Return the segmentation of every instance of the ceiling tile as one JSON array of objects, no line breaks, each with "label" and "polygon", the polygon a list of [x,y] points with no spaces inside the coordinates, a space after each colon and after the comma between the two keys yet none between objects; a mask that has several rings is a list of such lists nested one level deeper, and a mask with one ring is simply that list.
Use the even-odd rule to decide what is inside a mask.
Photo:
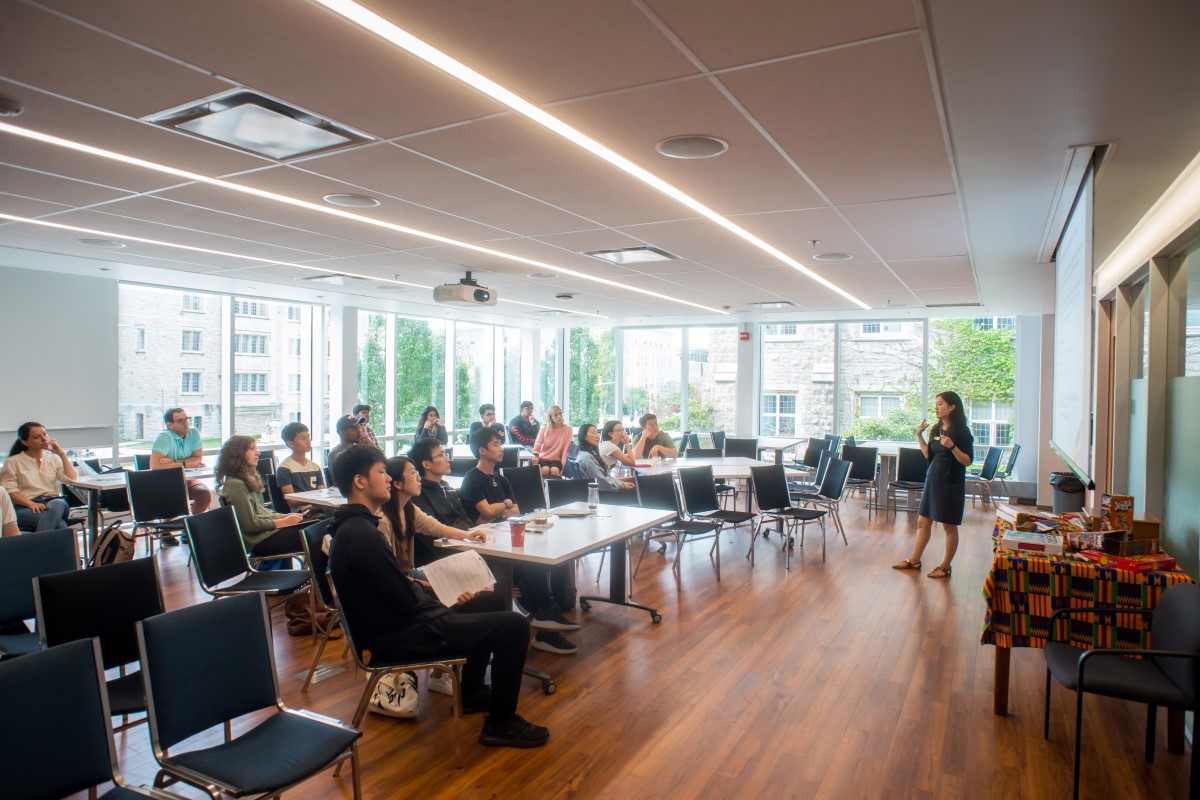
[{"label": "ceiling tile", "polygon": [[[0,185],[6,193],[37,199],[69,206],[80,206],[104,202],[123,197],[127,197],[129,193],[108,187],[61,177],[56,175],[0,164]],[[10,140],[0,139],[4,143]],[[3,152],[7,155],[7,146]]]},{"label": "ceiling tile", "polygon": [[844,206],[841,210],[855,227],[875,248],[884,260],[903,259],[921,259],[966,255],[967,248],[957,196],[947,195]]},{"label": "ceiling tile", "polygon": [[968,256],[952,256],[947,258],[908,260],[892,260],[890,265],[897,275],[909,286],[915,290],[941,288],[974,287],[975,279]]}]

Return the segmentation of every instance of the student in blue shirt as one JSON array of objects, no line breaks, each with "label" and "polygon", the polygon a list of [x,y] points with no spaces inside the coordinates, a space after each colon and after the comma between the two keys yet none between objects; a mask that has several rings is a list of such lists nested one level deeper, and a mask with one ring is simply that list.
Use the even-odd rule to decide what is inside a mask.
[{"label": "student in blue shirt", "polygon": [[[199,431],[190,427],[190,417],[183,408],[171,408],[164,415],[166,429],[157,436],[152,446],[150,469],[187,468],[203,466],[202,442]],[[212,499],[211,492],[206,485],[197,480],[187,480],[188,495],[192,502],[192,513],[199,514],[208,510]],[[163,546],[172,546],[179,543],[173,536],[162,540]]]}]

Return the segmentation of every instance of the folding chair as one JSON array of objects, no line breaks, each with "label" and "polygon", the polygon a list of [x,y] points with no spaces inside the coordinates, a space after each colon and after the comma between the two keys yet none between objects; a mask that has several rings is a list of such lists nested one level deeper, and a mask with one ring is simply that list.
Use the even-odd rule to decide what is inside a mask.
[{"label": "folding chair", "polygon": [[[675,512],[675,517],[651,529],[649,539],[643,547],[632,573],[631,580],[635,579],[650,541],[661,541],[666,537],[676,542],[676,554],[671,568],[677,577],[680,572],[680,555],[683,541],[689,536],[701,536],[707,534],[715,534],[720,526],[717,521],[685,520],[682,516],[682,510],[673,473],[661,473],[656,475],[644,475],[636,477],[637,489],[641,507]],[[660,552],[665,552],[666,544],[662,543]]]},{"label": "folding chair", "polygon": [[545,482],[538,466],[533,465],[522,467],[517,467],[501,469],[501,473],[509,482],[512,488],[514,501],[523,513],[548,508],[545,487]]},{"label": "folding chair", "polygon": [[692,521],[712,523],[716,526],[713,534],[714,544],[709,554],[715,554],[716,578],[720,581],[720,562],[719,535],[727,526],[732,528],[753,520],[753,513],[725,509],[720,506],[711,466],[680,468],[677,473],[682,493],[685,518]]},{"label": "folding chair", "polygon": [[806,524],[811,521],[820,521],[822,534],[822,558],[824,562],[826,549],[825,510],[799,508],[792,505],[784,468],[781,464],[750,468],[752,485],[759,511],[758,519],[752,529],[752,536],[748,553],[752,567],[755,561],[754,541],[761,532],[765,536],[763,529],[768,522],[777,522],[783,526],[782,547],[785,552],[785,569],[790,571],[790,559],[796,527],[800,527],[800,547],[803,548]]},{"label": "folding chair", "polygon": [[[967,475],[966,482],[968,489],[973,488],[987,493],[987,500],[994,505],[995,501],[991,491],[991,483],[995,478],[999,468],[999,464],[1003,451],[1001,447],[988,447],[981,470],[977,473]],[[972,492],[972,504],[975,504],[975,494]]]},{"label": "folding chair", "polygon": [[[68,529],[59,529],[40,533],[0,538],[0,624],[8,626],[36,617],[33,581],[38,576],[77,570],[80,565],[75,531]],[[5,660],[37,651],[39,644],[38,633],[0,634],[0,659]]]},{"label": "folding chair", "polygon": [[829,512],[835,524],[835,528],[841,535],[845,543],[848,544],[844,526],[840,519],[840,503],[844,495],[852,465],[845,460],[834,458],[829,461],[820,489],[812,494],[791,495],[793,503],[823,507]]},{"label": "folding chair", "polygon": [[921,450],[916,448],[899,448],[898,454],[897,475],[896,479],[889,482],[884,504],[895,514],[896,510],[897,495],[899,491],[904,491],[909,498],[913,492],[923,492],[928,462]]},{"label": "folding chair", "polygon": [[[310,615],[313,622],[313,630],[317,637],[317,645],[315,654],[301,691],[307,692],[326,646],[330,639],[335,628],[341,624],[340,616],[329,580],[328,571],[328,558],[322,547],[324,538],[331,520],[323,520],[301,530],[306,562],[309,566],[312,578],[312,589],[310,593]],[[319,622],[323,615],[329,621],[323,627]],[[324,615],[318,614],[322,611],[328,613]]]},{"label": "folding chair", "polygon": [[154,550],[154,539],[176,535],[184,529],[183,519],[191,512],[184,469],[180,467],[155,470],[133,471],[126,474],[130,513],[133,523],[133,535],[135,539],[140,535],[145,537],[147,542],[147,552],[152,555]]},{"label": "folding chair", "polygon": [[853,445],[848,440],[842,451],[842,459],[848,461],[851,465],[847,486],[850,490],[864,490],[867,495],[867,502],[868,518],[869,520],[877,502],[877,469],[878,449],[874,447],[861,447]]},{"label": "folding chair", "polygon": [[[203,591],[215,598],[243,594],[262,594],[270,596],[287,596],[293,594],[309,582],[310,570],[278,570],[259,572],[253,568],[247,554],[233,507],[224,506],[204,513],[188,517],[185,521],[191,550],[195,560],[197,578]],[[236,578],[241,578],[234,583],[227,583]]]},{"label": "folding chair", "polygon": [[546,481],[548,507],[552,508],[576,502],[586,502],[588,498],[588,484],[590,483],[587,479],[576,478]]}]

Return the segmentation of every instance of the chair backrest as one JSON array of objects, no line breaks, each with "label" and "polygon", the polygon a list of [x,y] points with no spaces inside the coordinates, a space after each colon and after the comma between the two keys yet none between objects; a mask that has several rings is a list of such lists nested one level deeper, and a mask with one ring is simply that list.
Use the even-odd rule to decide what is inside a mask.
[{"label": "chair backrest", "polygon": [[[1163,592],[1151,618],[1152,648],[1183,652],[1200,653],[1200,587],[1195,584],[1183,584],[1170,587]],[[1178,658],[1154,658],[1154,662],[1171,680],[1188,694],[1194,702],[1200,694],[1200,673],[1195,660]]]},{"label": "chair backrest", "polygon": [[135,470],[140,471],[150,470],[151,466],[150,464],[151,454],[134,454],[134,466]]},{"label": "chair backrest", "polygon": [[525,448],[519,445],[507,445],[503,447],[503,456],[499,467],[513,469],[519,467],[519,458],[520,454]]},{"label": "chair backrest", "polygon": [[1016,444],[1011,447],[1008,459],[1003,469],[1002,473],[1005,478],[1012,476],[1014,472],[1017,459],[1021,448],[1021,444]]},{"label": "chair backrest", "polygon": [[841,458],[851,463],[850,479],[867,480],[874,480],[876,476],[876,470],[878,449],[874,447],[860,447],[852,445],[848,442],[842,449]]},{"label": "chair backrest", "polygon": [[559,479],[546,481],[547,497],[550,508],[587,500],[589,479]]},{"label": "chair backrest", "polygon": [[325,483],[326,487],[334,487],[335,485],[330,467],[326,466],[322,468],[325,479]]},{"label": "chair backrest", "polygon": [[0,663],[0,718],[5,762],[13,767],[5,775],[6,796],[31,800],[54,800],[80,792],[111,780],[116,759],[112,738],[110,717],[97,642],[78,641]]},{"label": "chair backrest", "polygon": [[506,468],[501,469],[501,473],[510,483],[513,493],[513,499],[522,512],[548,508],[543,479],[539,467],[535,465],[530,466]]},{"label": "chair backrest", "polygon": [[756,502],[761,511],[777,510],[789,507],[791,503],[786,477],[785,468],[781,465],[750,467],[751,479]]},{"label": "chair backrest", "polygon": [[712,443],[712,447],[719,450],[724,450],[727,437],[725,431],[718,430],[718,431],[711,431]]},{"label": "chair backrest", "polygon": [[699,442],[697,437],[689,431],[684,431],[681,435],[678,445],[678,455],[683,456],[687,453],[690,448],[699,448]]},{"label": "chair backrest", "polygon": [[824,439],[827,450],[833,453],[836,453],[839,444],[841,440],[841,435],[825,435]]},{"label": "chair backrest", "polygon": [[301,534],[302,543],[305,555],[305,562],[308,566],[312,581],[316,585],[320,599],[327,608],[332,608],[336,607],[328,574],[328,557],[321,547],[331,521],[327,519],[317,522],[302,529]]},{"label": "chair backrest", "polygon": [[334,605],[339,609],[340,621],[350,648],[359,667],[364,669],[368,668],[368,664],[364,661],[360,647],[357,643],[360,639],[356,635],[358,631],[355,626],[357,622],[353,617],[353,612],[348,614],[346,608],[339,602],[338,581],[337,577],[332,570],[329,574],[331,591],[334,599]]},{"label": "chair backrest", "polygon": [[151,740],[156,750],[169,748],[183,740],[236,717],[275,705],[278,699],[269,617],[264,596],[250,593],[215,602],[198,604],[146,619],[137,625],[149,720]]},{"label": "chair backrest", "polygon": [[806,445],[803,461],[804,465],[811,468],[818,466],[820,461],[820,455],[828,450],[826,443],[823,439],[810,439]]},{"label": "chair backrest", "polygon": [[681,468],[677,471],[683,496],[684,506],[688,514],[700,514],[720,509],[711,465],[694,467]]},{"label": "chair backrest", "polygon": [[38,576],[77,570],[79,566],[76,532],[72,529],[59,529],[45,532],[0,538],[0,623],[8,623],[33,618],[36,613],[33,584],[33,579]]},{"label": "chair backrest", "polygon": [[276,470],[275,461],[275,456],[273,451],[260,453],[256,466],[256,470],[260,476],[266,477],[274,474]]},{"label": "chair backrest", "polygon": [[144,558],[34,578],[38,634],[43,647],[56,647],[64,643],[96,637],[100,640],[104,668],[109,669],[138,661],[136,622],[165,611],[156,559]]},{"label": "chair backrest", "polygon": [[919,483],[925,480],[928,462],[921,450],[916,448],[898,448],[897,480],[902,481]]},{"label": "chair backrest", "polygon": [[823,481],[830,461],[833,457],[829,450],[824,450],[819,453],[813,482],[819,488]]},{"label": "chair backrest", "polygon": [[851,472],[851,463],[842,459],[834,458],[829,461],[818,491],[819,495],[835,502],[839,501],[842,497]]},{"label": "chair backrest", "polygon": [[714,448],[689,448],[684,454],[684,458],[720,458],[724,454],[721,450]]},{"label": "chair backrest", "polygon": [[141,523],[187,516],[190,512],[184,468],[173,468],[157,470],[135,471],[127,473],[127,490],[131,515],[135,522]]},{"label": "chair backrest", "polygon": [[235,511],[232,506],[222,506],[204,513],[187,517],[184,521],[198,576],[202,586],[207,590],[251,570]]},{"label": "chair backrest", "polygon": [[640,475],[635,478],[640,506],[650,509],[673,511],[678,515],[680,511],[680,505],[674,477],[671,473],[666,472],[653,475]]},{"label": "chair backrest", "polygon": [[989,482],[995,478],[1003,451],[1002,447],[988,447],[983,464],[979,473],[978,480]]},{"label": "chair backrest", "polygon": [[758,459],[758,442],[757,438],[737,438],[729,437],[724,440],[724,455],[727,457],[740,457]]},{"label": "chair backrest", "polygon": [[455,457],[451,459],[451,475],[458,476],[465,476],[470,470],[474,468],[477,462],[476,458],[472,456],[466,457]]},{"label": "chair backrest", "polygon": [[567,479],[577,479],[579,476],[578,464],[576,459],[577,451],[573,455],[569,452],[563,464],[562,478]]},{"label": "chair backrest", "polygon": [[278,513],[290,513],[290,505],[285,495],[279,485],[275,474],[269,474],[263,477],[263,480],[271,502],[271,508]]},{"label": "chair backrest", "polygon": [[846,438],[844,442],[844,446],[849,446],[853,447],[858,445],[857,444],[855,437],[851,435]]}]

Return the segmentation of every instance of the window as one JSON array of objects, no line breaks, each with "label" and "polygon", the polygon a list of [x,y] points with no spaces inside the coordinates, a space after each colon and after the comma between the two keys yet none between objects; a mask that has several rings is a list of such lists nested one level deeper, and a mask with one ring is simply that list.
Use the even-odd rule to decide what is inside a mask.
[{"label": "window", "polygon": [[898,334],[902,332],[902,323],[898,322],[868,322],[866,323],[861,323],[861,333],[866,335],[881,334]]},{"label": "window", "polygon": [[234,334],[234,352],[238,354],[261,355],[265,355],[267,350],[267,336],[258,334]]},{"label": "window", "polygon": [[301,339],[298,337],[288,337],[288,349],[287,353],[289,357],[297,357],[301,356]]},{"label": "window", "polygon": [[[787,328],[795,327],[795,334],[786,338],[761,336],[761,350],[763,406],[759,429],[765,435],[821,436],[834,431],[835,397],[834,392],[835,324],[802,324],[788,323]],[[767,412],[766,397],[787,396],[790,410],[782,422],[778,416],[778,400],[773,411]],[[736,383],[727,389],[736,393]],[[779,429],[781,424],[786,428],[786,434]],[[736,348],[736,336],[730,346]]]},{"label": "window", "polygon": [[[426,406],[431,405],[439,409],[439,413],[445,414],[446,321],[422,320],[397,317],[395,321],[394,361],[397,379],[395,395],[396,415],[396,431],[400,434],[414,432],[418,418]],[[451,428],[450,421],[443,418],[443,424]]]},{"label": "window", "polygon": [[145,352],[146,344],[146,332],[144,326],[138,326],[135,331],[135,348],[136,352]]},{"label": "window", "polygon": [[881,321],[864,323],[844,323],[839,326],[838,375],[838,435],[852,435],[859,441],[912,441],[914,430],[923,416],[922,384],[925,353],[925,323],[914,321]]},{"label": "window", "polygon": [[201,331],[191,330],[184,330],[181,334],[181,350],[184,352],[201,352]]},{"label": "window", "polygon": [[975,461],[982,461],[988,446],[1007,446],[1012,443],[1015,414],[1015,333],[1009,316],[930,320],[929,374],[928,401],[931,407],[938,392],[951,389],[962,397],[975,440]]},{"label": "window", "polygon": [[182,299],[182,310],[189,312],[201,312],[202,308],[200,295],[186,293],[181,295]]},{"label": "window", "polygon": [[681,369],[682,328],[630,328],[623,331],[623,393],[621,413],[625,425],[636,425],[640,416],[647,412],[656,414],[661,428],[668,431],[682,431]]},{"label": "window", "polygon": [[267,316],[267,303],[257,301],[241,299],[235,299],[233,302],[234,311],[235,315],[264,318]]},{"label": "window", "polygon": [[540,361],[541,365],[540,376],[539,406],[543,413],[552,405],[561,404],[560,399],[558,381],[558,362],[559,330],[551,329],[543,329],[540,335]]},{"label": "window", "polygon": [[479,419],[478,407],[485,402],[497,405],[497,420],[505,425],[503,398],[496,397],[494,389],[494,370],[497,366],[494,347],[495,327],[488,325],[460,322],[455,324],[454,364],[456,408],[455,429],[466,429],[474,421]]},{"label": "window", "polygon": [[973,325],[976,330],[986,331],[995,330],[1013,330],[1015,327],[1015,317],[978,317],[973,320]]},{"label": "window", "polygon": [[574,426],[587,422],[603,421],[616,416],[615,377],[615,333],[613,329],[571,328],[566,331],[567,351],[564,355],[567,367],[566,390],[566,410],[568,423]]},{"label": "window", "polygon": [[784,324],[768,324],[763,326],[763,336],[796,336],[798,333],[798,325],[794,323],[786,323]]},{"label": "window", "polygon": [[181,393],[186,394],[197,394],[201,393],[201,373],[194,371],[182,372],[181,389]]},{"label": "window", "polygon": [[204,418],[202,415],[194,415],[192,418],[192,427],[198,431],[202,432],[203,428],[203,424]]},{"label": "window", "polygon": [[287,305],[287,321],[292,322],[298,322],[302,321],[302,310],[301,306],[295,305]]},{"label": "window", "polygon": [[858,418],[884,418],[890,410],[901,407],[902,401],[901,396],[897,394],[877,395],[869,395],[863,394],[858,397]]},{"label": "window", "polygon": [[787,436],[796,434],[796,394],[779,394],[771,393],[762,395],[761,431],[765,435],[780,435]]},{"label": "window", "polygon": [[293,373],[288,375],[288,392],[299,393],[301,390],[301,375],[299,374]]},{"label": "window", "polygon": [[1012,445],[1012,433],[1014,413],[1014,406],[1012,402],[998,400],[984,401],[974,400],[968,402],[968,416],[974,438],[976,460],[982,460],[988,446],[1006,447]]},{"label": "window", "polygon": [[234,377],[234,391],[237,393],[266,393],[267,389],[267,373],[236,373]]}]

